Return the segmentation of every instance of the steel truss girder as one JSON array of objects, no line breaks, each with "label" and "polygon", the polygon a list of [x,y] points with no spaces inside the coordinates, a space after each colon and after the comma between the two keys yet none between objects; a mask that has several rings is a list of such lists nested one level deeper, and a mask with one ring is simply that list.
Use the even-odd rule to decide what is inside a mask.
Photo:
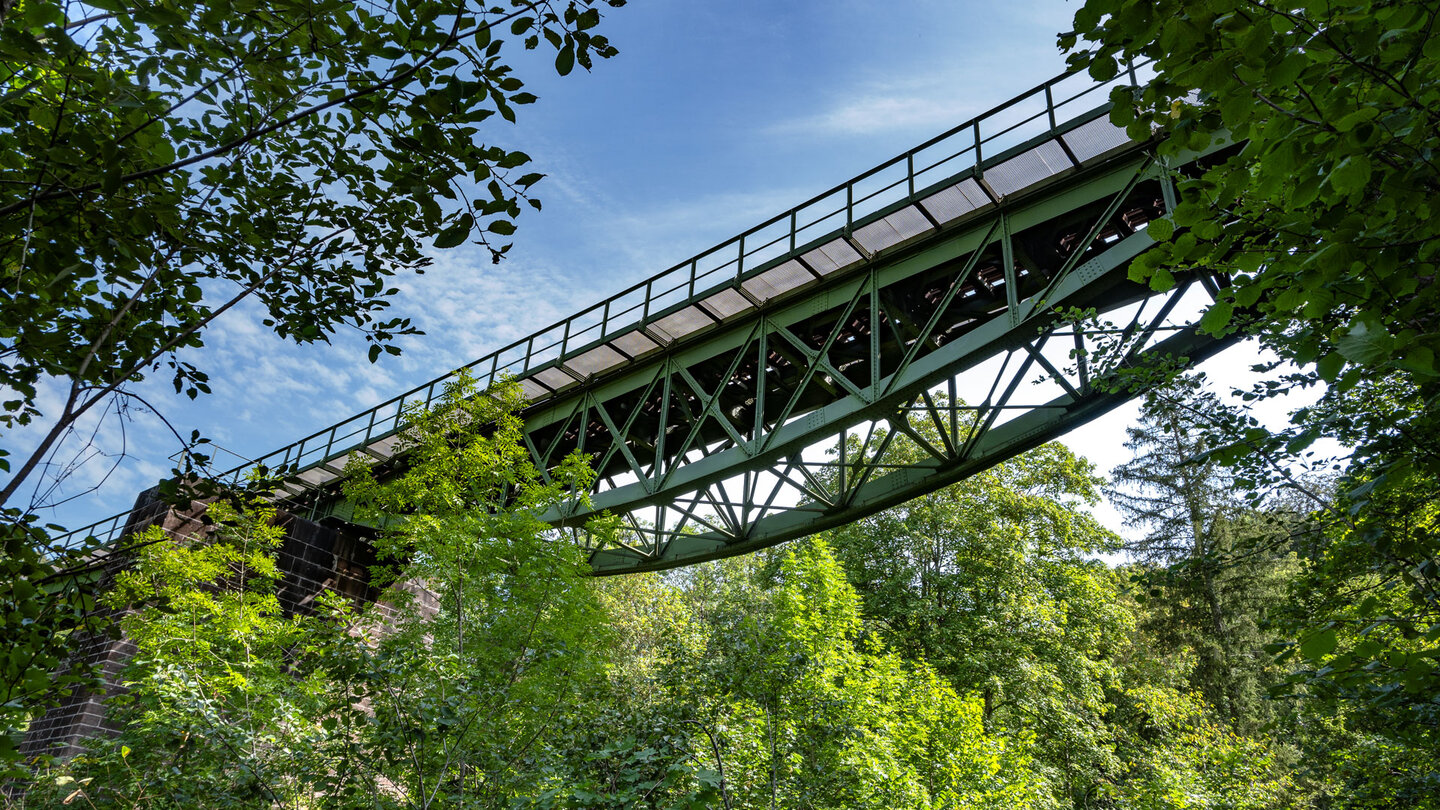
[{"label": "steel truss girder", "polygon": [[[943,394],[926,387],[886,402],[892,413],[833,422],[805,436],[811,447],[773,457],[753,455],[760,466],[658,498],[625,513],[630,537],[624,548],[592,548],[592,563],[599,574],[660,569],[751,551],[853,521],[957,481],[1043,443],[1125,401],[1133,394],[1075,382],[1079,371],[1063,372],[1040,360],[1045,343],[1078,337],[1093,354],[1092,333],[1068,323],[1056,323],[1016,348],[1006,350],[1001,372],[993,376],[979,404],[966,404],[960,394],[966,386],[966,372],[942,380]],[[1146,318],[1144,311],[1119,331],[1122,347],[1110,347],[1111,363],[1139,364],[1160,357],[1197,361],[1219,350],[1224,343],[1199,333],[1194,326],[1171,328],[1159,339],[1163,314]],[[1065,394],[1042,403],[1019,403],[1017,393],[1029,370],[1038,367],[1062,383]],[[1197,285],[1187,284],[1151,300],[1163,310]],[[912,457],[901,460],[891,457],[891,445],[902,435],[910,443]],[[736,447],[729,447],[706,457],[735,462]],[[1020,412],[999,424],[1006,411]]]},{"label": "steel truss girder", "polygon": [[[1124,279],[1128,262],[1152,243],[1141,229],[1121,237],[1106,231],[1143,182],[1164,183],[1148,160],[1141,159],[921,246],[896,260],[875,264],[788,307],[760,316],[701,346],[591,392],[565,410],[554,406],[526,421],[538,431],[552,424],[580,425],[587,410],[597,414],[610,447],[596,455],[603,482],[586,507],[576,504],[547,516],[558,525],[575,527],[602,509],[622,515],[631,536],[622,548],[591,548],[597,572],[658,569],[752,550],[859,518],[974,473],[1097,415],[1126,398],[1101,391],[1084,355],[1077,362],[1073,381],[1037,348],[1060,334],[1093,354],[1085,330],[1057,322],[1055,308],[1073,306],[1111,309],[1151,297]],[[1015,236],[1086,206],[1095,210],[1078,245],[1099,247],[1039,262]],[[979,406],[959,405],[968,371],[1002,353],[1015,357],[1015,369],[1005,386],[998,376]],[[848,457],[846,437],[861,427],[887,444],[903,434],[930,455],[922,464],[888,465],[884,446],[860,443],[861,462]],[[898,286],[943,267],[940,297],[928,311],[892,300]],[[658,404],[656,428],[647,439],[632,432],[643,409],[632,407],[622,425],[604,403],[639,390],[638,402]],[[1016,388],[1031,368],[1041,369],[1064,393],[1043,404],[1015,405]],[[996,305],[952,340],[942,330],[959,297],[987,298]],[[1190,329],[1150,346],[1136,344],[1126,352],[1203,354],[1213,343]],[[933,440],[920,436],[901,415],[923,409],[936,429]],[[535,457],[542,466],[557,462],[556,451],[586,445],[579,435]],[[1154,336],[1158,324],[1128,324],[1130,338]],[[1001,272],[986,279],[980,267],[998,254]],[[929,389],[944,384],[951,393],[942,409]],[[831,460],[814,460],[816,446],[834,446]],[[996,427],[1006,410],[1022,410],[1023,414]],[[1189,285],[1161,298],[1172,305]],[[709,385],[698,376],[709,363]],[[737,386],[750,396],[726,395]]]},{"label": "steel truss girder", "polygon": [[[1142,226],[1165,213],[1173,196],[1166,177],[1145,154],[1137,153],[995,209],[991,215],[930,236],[843,275],[838,273],[808,294],[712,330],[704,341],[675,349],[526,412],[526,445],[542,470],[576,450],[591,456],[601,477],[596,491],[545,517],[588,543],[582,524],[601,510],[622,516],[629,537],[619,546],[589,548],[599,573],[660,569],[753,550],[859,518],[965,477],[1045,441],[1126,399],[1103,389],[1097,341],[1115,343],[1109,356],[1128,362],[1163,353],[1197,359],[1219,346],[1192,328],[1174,329],[1161,323],[1194,279],[1158,297],[1125,279],[1129,261],[1152,244]],[[1080,328],[1056,317],[1058,307],[1110,310],[1159,303],[1161,320],[1144,320],[1145,306],[1116,334]],[[1016,394],[1032,371],[1053,382],[1059,394],[1036,403]],[[921,460],[894,464],[889,448],[899,436],[923,451]],[[1061,340],[1079,352],[1070,361],[1045,355]],[[918,432],[907,420],[914,413],[930,428]],[[998,373],[980,367],[1002,357]]]}]

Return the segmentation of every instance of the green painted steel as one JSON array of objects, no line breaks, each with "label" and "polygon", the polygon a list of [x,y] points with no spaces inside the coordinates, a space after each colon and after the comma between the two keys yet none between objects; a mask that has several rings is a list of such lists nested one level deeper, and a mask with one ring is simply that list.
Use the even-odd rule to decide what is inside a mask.
[{"label": "green painted steel", "polygon": [[[702,343],[639,363],[570,398],[526,414],[532,453],[543,466],[576,449],[594,453],[603,482],[588,508],[550,515],[558,525],[576,525],[603,508],[626,516],[630,538],[624,546],[591,549],[599,572],[657,569],[748,551],[838,525],[944,485],[1054,437],[1127,398],[1095,384],[1118,365],[1162,354],[1198,359],[1219,347],[1175,316],[1184,296],[1200,293],[1192,314],[1214,298],[1216,280],[1191,278],[1161,296],[1127,281],[1125,267],[1151,242],[1139,226],[1163,212],[1163,179],[1141,149],[1090,173],[1081,173],[950,230],[942,229],[834,279],[811,295],[734,321]],[[1110,328],[1061,319],[1061,307],[1123,313],[1126,321]],[[927,450],[925,459],[900,465],[887,462],[888,443],[901,435]],[[1038,258],[1038,246],[1072,238],[1092,247]],[[929,443],[910,426],[916,417],[938,428]],[[1045,349],[1058,343],[1065,349],[1060,358]]]},{"label": "green painted steel", "polygon": [[[1143,228],[1168,210],[1174,194],[1147,149],[1108,123],[1103,86],[1069,74],[1057,78],[637,286],[470,365],[482,383],[513,375],[533,400],[524,414],[529,449],[543,470],[576,449],[593,457],[601,479],[588,505],[556,510],[550,521],[589,543],[579,526],[599,509],[623,516],[628,532],[619,545],[589,548],[598,573],[658,569],[747,551],[844,523],[952,482],[1062,433],[1126,398],[1104,383],[1118,367],[1162,354],[1196,360],[1219,347],[1188,324],[1224,280],[1192,276],[1161,295],[1127,281],[1125,266],[1150,244]],[[393,456],[406,405],[427,405],[450,378],[444,377],[232,472],[237,476],[258,468],[289,474],[276,498],[315,518],[345,519],[348,510],[333,486],[348,455],[359,452],[384,462]],[[1064,318],[1061,310],[1089,310],[1118,320],[1113,326]],[[921,449],[897,463],[899,443]]]}]

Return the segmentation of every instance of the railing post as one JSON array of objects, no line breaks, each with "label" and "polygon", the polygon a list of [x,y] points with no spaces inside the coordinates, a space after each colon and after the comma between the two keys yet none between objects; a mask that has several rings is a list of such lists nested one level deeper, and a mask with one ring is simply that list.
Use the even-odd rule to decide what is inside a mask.
[{"label": "railing post", "polygon": [[1054,103],[1053,98],[1052,87],[1048,82],[1045,86],[1045,96],[1047,108],[1048,120],[1050,128],[1053,131],[1057,126]]},{"label": "railing post", "polygon": [[737,283],[742,276],[744,270],[745,248],[745,235],[743,234],[739,237],[738,244],[736,277]]},{"label": "railing post", "polygon": [[[606,299],[602,313],[602,320],[600,332],[600,339],[604,340],[607,335],[608,323],[610,315],[610,307],[613,299]],[[528,354],[527,356],[527,371],[528,369]]]},{"label": "railing post", "polygon": [[982,166],[983,160],[981,135],[979,123],[977,118],[973,124],[974,145],[975,155],[975,175],[977,178],[983,176],[983,170]]},{"label": "railing post", "polygon": [[797,211],[793,208],[790,213],[789,251],[793,253],[795,251],[797,242]]},{"label": "railing post", "polygon": [[906,156],[907,168],[908,192],[908,196],[914,197],[915,191],[914,152],[907,152]]}]

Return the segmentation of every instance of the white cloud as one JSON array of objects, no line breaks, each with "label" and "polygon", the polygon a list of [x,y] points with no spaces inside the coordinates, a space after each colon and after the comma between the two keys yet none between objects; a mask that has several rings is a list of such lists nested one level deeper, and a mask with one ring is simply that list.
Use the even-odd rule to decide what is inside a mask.
[{"label": "white cloud", "polygon": [[768,134],[779,136],[832,137],[843,136],[861,136],[893,131],[940,130],[969,118],[980,111],[976,106],[955,100],[953,87],[947,93],[937,86],[929,93],[917,93],[903,89],[874,89],[857,98],[844,100],[826,110],[810,115],[781,122],[765,129]]}]

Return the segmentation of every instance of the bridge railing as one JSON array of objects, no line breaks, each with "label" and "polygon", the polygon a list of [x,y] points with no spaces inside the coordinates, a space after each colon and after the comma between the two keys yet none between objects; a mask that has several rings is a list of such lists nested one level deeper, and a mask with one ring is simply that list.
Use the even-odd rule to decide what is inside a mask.
[{"label": "bridge railing", "polygon": [[[744,282],[818,247],[838,231],[847,235],[908,200],[912,200],[967,172],[978,179],[1006,152],[1084,118],[1103,116],[1109,89],[1120,84],[1138,85],[1143,65],[1134,65],[1107,83],[1073,72],[1055,77],[814,197],[619,293],[462,367],[474,376],[481,387],[507,376],[519,379],[533,402],[583,380],[590,367],[603,368],[624,336],[636,347],[650,351],[704,329],[716,319],[696,323],[694,302],[728,286],[754,303]],[[405,424],[405,415],[411,407],[428,407],[461,372],[457,369],[345,420],[219,475],[222,480],[238,481],[257,469],[291,474],[284,491],[293,497],[332,481],[348,454],[364,448],[382,455]],[[70,533],[65,537],[114,539],[127,522],[123,514]],[[817,280],[812,271],[784,292]]]}]

